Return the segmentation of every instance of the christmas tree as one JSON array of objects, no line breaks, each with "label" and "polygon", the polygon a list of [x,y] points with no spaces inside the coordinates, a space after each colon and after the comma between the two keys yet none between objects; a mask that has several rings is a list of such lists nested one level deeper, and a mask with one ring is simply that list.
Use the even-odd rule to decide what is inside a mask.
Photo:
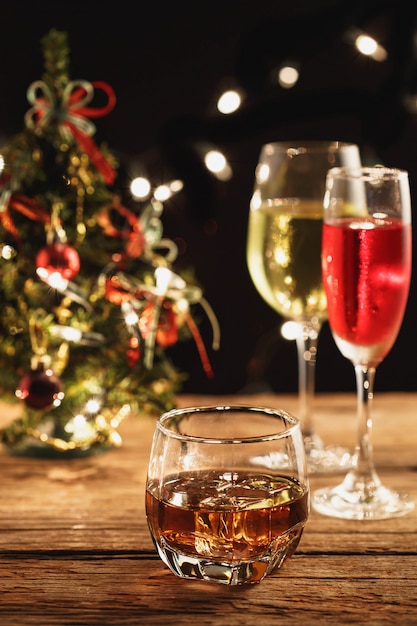
[{"label": "christmas tree", "polygon": [[[106,144],[97,145],[93,138],[96,128],[91,120],[110,113],[117,99],[108,83],[69,79],[69,48],[66,33],[52,29],[42,40],[44,71],[42,78],[29,86],[27,96],[30,106],[25,116],[23,131],[11,139],[2,151],[0,187],[0,294],[2,305],[0,315],[0,397],[22,403],[22,415],[0,431],[0,440],[12,450],[27,444],[28,437],[38,445],[62,452],[84,451],[118,444],[117,426],[132,410],[156,414],[173,407],[184,375],[177,370],[165,353],[167,347],[190,337],[195,339],[207,375],[212,374],[205,348],[190,310],[198,303],[210,317],[216,335],[215,318],[199,287],[189,283],[171,269],[176,257],[176,244],[162,237],[162,203],[153,198],[139,208],[130,205],[118,183],[119,162]],[[92,106],[97,96],[105,97],[105,104],[99,107]]]}]

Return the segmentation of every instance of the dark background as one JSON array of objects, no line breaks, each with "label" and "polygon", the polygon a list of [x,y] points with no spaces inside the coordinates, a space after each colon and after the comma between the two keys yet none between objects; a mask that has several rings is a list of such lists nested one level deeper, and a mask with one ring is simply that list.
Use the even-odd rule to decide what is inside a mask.
[{"label": "dark background", "polygon": [[[105,141],[119,157],[127,176],[147,174],[154,186],[176,177],[185,182],[184,190],[165,205],[163,216],[164,234],[182,244],[176,269],[192,267],[207,299],[217,314],[222,332],[221,350],[211,351],[211,330],[201,309],[195,311],[216,377],[205,378],[194,342],[181,343],[171,352],[176,365],[190,375],[183,389],[194,392],[231,393],[253,385],[269,385],[277,391],[288,392],[297,390],[296,344],[283,340],[278,332],[282,320],[263,302],[250,281],[245,256],[247,218],[255,168],[261,145],[270,140],[336,139],[358,143],[365,161],[368,157],[409,171],[412,197],[417,197],[417,113],[404,103],[417,89],[417,56],[414,40],[417,9],[404,2],[363,1],[221,2],[215,1],[192,3],[14,2],[2,7],[0,47],[0,145],[23,128],[23,117],[29,106],[25,96],[29,84],[44,73],[40,39],[53,27],[68,32],[71,55],[71,79],[106,80],[115,90],[118,104],[109,115],[96,121],[96,142]],[[417,276],[415,268],[409,303],[397,343],[377,371],[376,390],[417,390],[416,365]],[[353,390],[355,386],[353,367],[337,351],[326,323],[320,336],[317,375],[317,390]],[[378,38],[390,55],[383,64],[359,55],[346,35],[351,27],[362,28]],[[201,165],[201,150],[211,145],[222,149],[234,169],[230,182],[216,181]],[[216,98],[237,80],[248,96],[240,112],[226,117],[215,112]],[[287,59],[300,62],[300,81],[293,90],[283,90],[271,81],[271,71]]]}]

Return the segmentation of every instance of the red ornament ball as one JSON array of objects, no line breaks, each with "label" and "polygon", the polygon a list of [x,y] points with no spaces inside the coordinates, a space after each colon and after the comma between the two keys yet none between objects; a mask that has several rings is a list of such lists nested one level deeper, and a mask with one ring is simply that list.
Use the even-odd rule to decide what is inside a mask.
[{"label": "red ornament ball", "polygon": [[40,250],[36,258],[36,269],[41,270],[40,274],[43,279],[42,272],[48,276],[53,273],[58,273],[65,279],[70,280],[76,276],[80,269],[80,259],[77,250],[68,244],[60,242],[56,242],[46,246]]},{"label": "red ornament ball", "polygon": [[34,409],[45,409],[53,405],[58,407],[63,398],[62,383],[60,378],[54,374],[50,368],[45,368],[41,362],[38,367],[25,374],[21,379],[15,393],[17,397],[24,401],[27,406]]}]

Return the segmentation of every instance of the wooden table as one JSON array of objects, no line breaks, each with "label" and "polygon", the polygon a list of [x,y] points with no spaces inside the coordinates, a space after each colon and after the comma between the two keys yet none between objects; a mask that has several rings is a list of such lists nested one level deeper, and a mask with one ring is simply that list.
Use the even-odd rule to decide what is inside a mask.
[{"label": "wooden table", "polygon": [[[406,516],[388,521],[346,521],[329,518],[312,512],[298,550],[289,562],[258,585],[231,588],[211,583],[183,581],[172,574],[158,558],[150,538],[144,513],[144,495],[146,468],[155,420],[145,416],[130,417],[122,425],[123,447],[84,459],[54,461],[10,456],[4,449],[0,453],[0,626],[96,625],[205,624],[249,625],[316,624],[416,625],[417,616],[417,393],[404,394],[378,393],[374,403],[374,445],[378,473],[387,484],[410,492],[416,499],[416,508]],[[355,397],[349,394],[317,395],[317,431],[328,441],[353,446],[355,439]],[[295,396],[265,395],[227,397],[179,396],[179,405],[233,402],[278,406],[297,414],[297,401]],[[311,488],[340,481],[340,476],[311,478]]]}]

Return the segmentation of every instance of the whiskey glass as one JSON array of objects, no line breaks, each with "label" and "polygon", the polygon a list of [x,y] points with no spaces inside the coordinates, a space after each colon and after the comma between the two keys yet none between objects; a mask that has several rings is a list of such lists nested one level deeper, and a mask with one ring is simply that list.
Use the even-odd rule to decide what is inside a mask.
[{"label": "whiskey glass", "polygon": [[280,409],[231,405],[191,407],[165,412],[157,421],[149,461],[146,488],[146,512],[150,533],[160,558],[174,574],[184,579],[205,580],[232,586],[247,583],[258,583],[292,556],[300,541],[309,513],[309,488],[304,445],[298,419]]}]

